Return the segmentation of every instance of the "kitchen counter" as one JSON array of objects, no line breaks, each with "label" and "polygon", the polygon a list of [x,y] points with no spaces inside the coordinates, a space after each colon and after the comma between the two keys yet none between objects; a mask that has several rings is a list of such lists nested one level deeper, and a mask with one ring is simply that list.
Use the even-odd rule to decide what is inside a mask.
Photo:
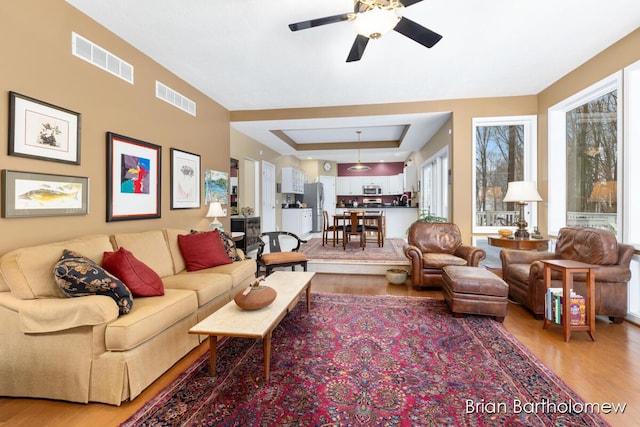
[{"label": "kitchen counter", "polygon": [[386,219],[386,237],[393,238],[406,238],[407,231],[410,225],[418,219],[418,207],[391,206],[375,207],[369,207],[360,206],[356,207],[336,207],[336,213],[338,214],[353,209],[361,209],[367,211],[378,210],[382,212]]}]

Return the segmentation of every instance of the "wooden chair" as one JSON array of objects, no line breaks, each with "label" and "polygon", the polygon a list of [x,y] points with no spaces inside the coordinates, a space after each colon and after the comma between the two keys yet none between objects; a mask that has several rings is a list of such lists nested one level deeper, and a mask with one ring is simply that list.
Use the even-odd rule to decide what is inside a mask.
[{"label": "wooden chair", "polygon": [[343,222],[342,229],[343,237],[343,250],[346,250],[347,245],[350,240],[351,236],[359,236],[360,240],[360,246],[364,251],[366,244],[366,238],[364,222],[364,211],[351,211],[346,213],[350,215],[349,219],[345,218]]},{"label": "wooden chair", "polygon": [[365,219],[365,233],[367,237],[370,234],[375,234],[376,240],[379,247],[383,247],[384,243],[384,226],[385,228],[384,219],[384,215],[383,211],[366,211],[366,214],[371,215],[378,215],[378,218],[373,220]]},{"label": "wooden chair", "polygon": [[[307,272],[307,258],[305,254],[298,252],[301,244],[308,241],[300,239],[297,235],[284,231],[275,231],[273,232],[265,232],[260,234],[259,246],[257,255],[258,275],[261,267],[264,267],[266,276],[270,275],[274,268],[283,267],[291,267],[291,271],[295,271],[295,266],[298,265],[302,266],[303,270]],[[283,247],[292,249],[285,251],[282,250]]]},{"label": "wooden chair", "polygon": [[341,228],[334,225],[329,222],[329,218],[327,210],[323,210],[323,227],[322,242],[322,246],[328,243],[328,236],[331,231],[333,238],[333,247],[336,243],[336,237],[337,233],[341,232],[343,230]]}]

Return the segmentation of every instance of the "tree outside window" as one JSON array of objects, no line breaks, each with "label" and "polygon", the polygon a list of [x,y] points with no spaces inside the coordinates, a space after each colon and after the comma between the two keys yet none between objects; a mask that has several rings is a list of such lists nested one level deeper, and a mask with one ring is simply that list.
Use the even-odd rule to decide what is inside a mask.
[{"label": "tree outside window", "polygon": [[567,225],[586,226],[608,229],[617,234],[617,170],[618,142],[617,124],[617,90],[613,90],[566,112],[566,133]]},{"label": "tree outside window", "polygon": [[[474,208],[475,212],[474,233],[487,233],[496,232],[499,228],[514,227],[519,219],[519,209],[511,202],[503,202],[510,181],[535,181],[536,167],[536,116],[514,116],[512,117],[478,118],[473,120],[474,152],[475,171],[474,176]],[[536,205],[530,202],[525,213],[525,219],[529,224],[536,225]]]}]

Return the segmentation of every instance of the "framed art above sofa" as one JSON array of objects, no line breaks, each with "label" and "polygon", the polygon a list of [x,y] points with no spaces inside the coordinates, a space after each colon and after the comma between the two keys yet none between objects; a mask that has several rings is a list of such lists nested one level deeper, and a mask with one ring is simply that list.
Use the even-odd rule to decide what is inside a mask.
[{"label": "framed art above sofa", "polygon": [[107,132],[107,222],[125,220],[161,218],[161,146],[142,141],[110,132]]},{"label": "framed art above sofa", "polygon": [[87,215],[89,208],[89,178],[8,170],[2,170],[2,218],[25,217],[57,216],[66,215]]}]

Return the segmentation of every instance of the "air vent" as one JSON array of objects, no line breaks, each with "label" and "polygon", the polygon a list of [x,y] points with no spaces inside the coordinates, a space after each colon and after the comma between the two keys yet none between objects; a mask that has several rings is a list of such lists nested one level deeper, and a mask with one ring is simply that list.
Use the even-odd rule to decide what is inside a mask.
[{"label": "air vent", "polygon": [[132,84],[134,78],[133,74],[134,70],[133,66],[92,42],[75,33],[72,32],[72,54]]},{"label": "air vent", "polygon": [[160,82],[156,81],[156,97],[196,117],[196,103]]}]

